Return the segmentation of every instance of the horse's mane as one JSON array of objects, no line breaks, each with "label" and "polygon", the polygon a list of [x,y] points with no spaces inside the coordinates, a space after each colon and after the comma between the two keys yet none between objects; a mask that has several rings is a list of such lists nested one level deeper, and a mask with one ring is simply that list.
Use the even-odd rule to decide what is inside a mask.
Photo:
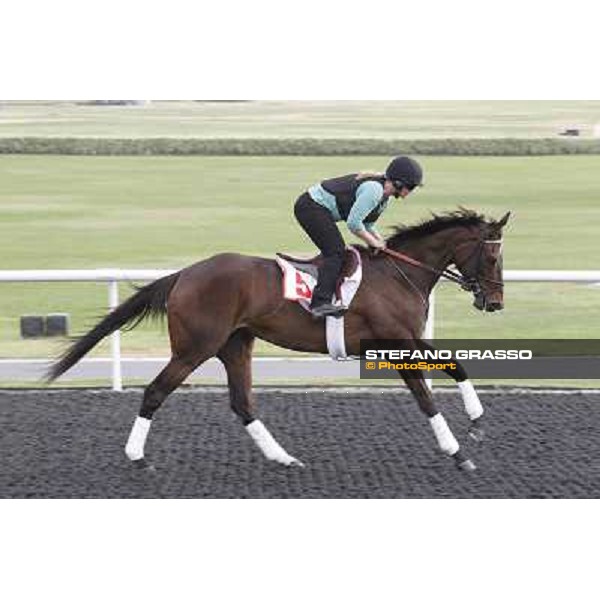
[{"label": "horse's mane", "polygon": [[436,233],[455,226],[469,226],[487,224],[494,224],[488,221],[484,216],[466,208],[461,207],[457,210],[440,214],[432,213],[432,218],[412,226],[397,225],[392,228],[396,231],[386,241],[387,245],[391,247],[400,246],[405,243]]}]

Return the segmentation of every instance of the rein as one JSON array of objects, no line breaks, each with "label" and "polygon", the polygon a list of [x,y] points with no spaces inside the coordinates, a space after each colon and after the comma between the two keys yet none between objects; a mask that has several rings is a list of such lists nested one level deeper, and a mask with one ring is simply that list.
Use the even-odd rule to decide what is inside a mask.
[{"label": "rein", "polygon": [[465,289],[470,289],[469,281],[463,276],[447,268],[442,271],[424,263],[405,254],[388,248],[384,248],[379,251],[404,262],[423,269],[437,275],[437,276],[444,277],[453,282],[456,283]]},{"label": "rein", "polygon": [[[392,257],[425,270],[438,276],[443,277],[459,285],[463,290],[477,293],[481,292],[480,279],[497,285],[503,288],[503,282],[493,279],[483,277],[479,278],[477,272],[474,277],[467,277],[448,268],[441,270],[431,266],[403,253],[384,247],[381,251]],[[479,265],[483,244],[502,243],[501,239],[499,240],[480,240],[478,247],[473,252],[473,254],[479,250],[476,271],[479,272]]]}]

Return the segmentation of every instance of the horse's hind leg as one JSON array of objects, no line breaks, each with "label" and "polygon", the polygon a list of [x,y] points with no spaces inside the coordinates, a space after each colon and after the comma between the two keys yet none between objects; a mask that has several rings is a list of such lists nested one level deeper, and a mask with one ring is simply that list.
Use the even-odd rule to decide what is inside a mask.
[{"label": "horse's hind leg", "polygon": [[413,371],[407,374],[403,371],[400,371],[406,384],[417,400],[420,408],[427,416],[441,451],[445,454],[452,457],[459,468],[466,471],[471,471],[475,470],[475,466],[473,462],[465,456],[442,414],[437,409],[433,401],[432,395],[425,382],[422,375]]},{"label": "horse's hind leg", "polygon": [[287,453],[273,437],[261,421],[255,417],[251,390],[252,384],[251,365],[254,336],[248,329],[241,329],[234,332],[229,338],[226,344],[217,352],[217,357],[222,361],[227,373],[231,407],[233,411],[240,419],[249,434],[265,456],[268,459],[286,466],[303,466],[301,462]]},{"label": "horse's hind leg", "polygon": [[168,395],[179,386],[194,369],[208,357],[197,357],[191,360],[173,357],[161,372],[145,389],[142,403],[139,413],[134,422],[125,449],[127,457],[139,467],[146,467],[144,456],[144,448],[154,414],[162,404]]},{"label": "horse's hind leg", "polygon": [[227,374],[231,409],[240,419],[243,425],[247,426],[256,419],[254,412],[254,405],[251,393],[251,359],[255,336],[247,329],[241,329],[234,332],[229,338],[227,342],[219,351],[217,355],[225,367]]}]

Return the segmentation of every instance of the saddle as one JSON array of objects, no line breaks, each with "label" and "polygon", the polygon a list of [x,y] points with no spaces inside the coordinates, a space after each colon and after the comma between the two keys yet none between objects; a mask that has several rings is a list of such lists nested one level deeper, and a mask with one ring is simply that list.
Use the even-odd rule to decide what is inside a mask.
[{"label": "saddle", "polygon": [[[305,310],[310,312],[310,304],[314,287],[317,281],[319,267],[323,261],[322,254],[310,259],[294,257],[277,252],[276,261],[282,272],[282,295],[287,300],[296,302]],[[336,285],[336,297],[344,306],[349,306],[359,288],[362,278],[362,261],[359,251],[354,247],[346,248],[341,274]],[[325,320],[325,331],[328,350],[331,357],[336,360],[347,359],[344,331],[344,317],[339,318],[328,316]]]},{"label": "saddle", "polygon": [[[295,257],[279,252],[276,255],[291,264],[299,271],[306,273],[316,280],[318,280],[318,271],[324,260],[323,256],[320,254],[312,258],[301,258]],[[341,271],[336,284],[336,296],[340,298],[340,288],[345,279],[351,277],[356,271],[360,265],[360,256],[356,250],[352,248],[345,248],[344,258]]]}]

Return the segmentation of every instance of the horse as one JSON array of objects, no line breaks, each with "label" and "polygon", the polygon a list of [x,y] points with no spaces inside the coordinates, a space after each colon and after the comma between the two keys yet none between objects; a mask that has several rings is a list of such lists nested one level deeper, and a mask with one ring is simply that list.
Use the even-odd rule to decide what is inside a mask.
[{"label": "horse", "polygon": [[[304,465],[280,445],[257,417],[252,392],[251,360],[254,340],[259,338],[291,350],[327,354],[324,319],[316,320],[297,303],[284,299],[282,292],[282,272],[274,259],[223,252],[137,289],[135,293],[103,318],[87,333],[73,342],[48,370],[46,380],[50,383],[68,370],[104,338],[121,328],[132,329],[148,317],[166,317],[172,355],[167,365],[145,389],[142,402],[125,447],[126,456],[137,468],[154,468],[145,457],[144,448],[153,418],[169,394],[182,384],[189,374],[211,357],[217,357],[225,367],[231,408],[267,459],[288,467]],[[348,355],[359,356],[361,339],[399,339],[411,350],[431,348],[422,338],[429,308],[429,295],[441,276],[448,277],[473,294],[475,308],[490,312],[503,309],[502,248],[502,231],[511,213],[497,221],[461,207],[456,211],[440,214],[412,226],[396,226],[386,241],[386,249],[377,253],[357,245],[363,264],[363,280],[345,317],[345,341]],[[439,447],[461,470],[470,471],[476,469],[474,462],[466,456],[437,406],[421,373],[398,371],[430,423]],[[444,371],[458,384],[470,423],[468,434],[478,442],[483,438],[483,407],[464,369],[459,363],[456,369]],[[453,264],[459,273],[449,269]]]}]

